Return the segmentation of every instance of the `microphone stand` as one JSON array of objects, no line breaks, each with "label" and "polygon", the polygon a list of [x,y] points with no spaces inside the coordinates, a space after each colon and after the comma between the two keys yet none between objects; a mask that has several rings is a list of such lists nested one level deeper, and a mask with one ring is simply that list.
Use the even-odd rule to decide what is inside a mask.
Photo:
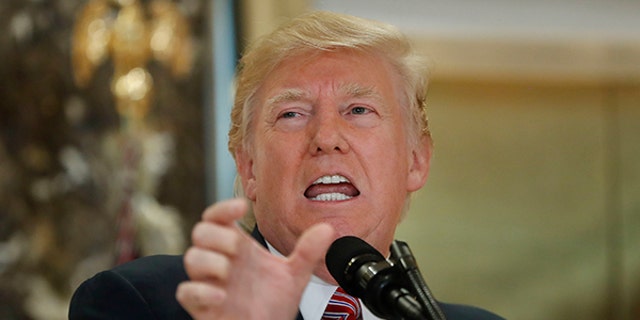
[{"label": "microphone stand", "polygon": [[414,257],[407,243],[398,240],[394,240],[390,248],[392,262],[402,270],[415,294],[419,303],[427,313],[428,319],[435,320],[446,320],[445,316],[423,278],[418,267]]}]

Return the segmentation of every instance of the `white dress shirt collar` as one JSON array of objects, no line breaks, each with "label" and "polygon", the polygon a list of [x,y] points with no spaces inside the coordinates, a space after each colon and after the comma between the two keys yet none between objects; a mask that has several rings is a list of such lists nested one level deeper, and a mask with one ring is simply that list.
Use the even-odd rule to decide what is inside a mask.
[{"label": "white dress shirt collar", "polygon": [[[305,320],[317,320],[321,319],[327,304],[337,288],[337,286],[327,283],[313,274],[303,293],[299,306],[300,312]],[[370,310],[360,301],[363,308],[363,320],[381,320],[381,319],[372,314]],[[271,253],[280,257],[284,257],[281,253],[276,250],[269,242],[265,240],[268,248]]]}]

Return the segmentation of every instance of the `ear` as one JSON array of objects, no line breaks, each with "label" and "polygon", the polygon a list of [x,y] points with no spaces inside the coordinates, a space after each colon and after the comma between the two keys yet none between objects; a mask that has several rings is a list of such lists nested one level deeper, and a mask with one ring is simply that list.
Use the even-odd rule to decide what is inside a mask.
[{"label": "ear", "polygon": [[254,161],[250,153],[245,150],[244,147],[239,147],[235,153],[235,160],[237,169],[241,179],[241,181],[245,196],[251,201],[255,201],[256,197],[256,181],[253,168]]},{"label": "ear", "polygon": [[407,191],[413,192],[423,187],[426,182],[429,173],[431,156],[433,147],[430,136],[426,135],[421,137],[420,140],[411,152],[407,184]]}]

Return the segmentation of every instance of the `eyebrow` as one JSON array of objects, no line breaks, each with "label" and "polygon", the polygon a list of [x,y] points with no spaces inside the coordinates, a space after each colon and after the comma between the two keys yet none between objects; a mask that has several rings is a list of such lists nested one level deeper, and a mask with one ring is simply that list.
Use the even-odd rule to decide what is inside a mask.
[{"label": "eyebrow", "polygon": [[305,96],[305,92],[300,89],[291,88],[293,89],[287,89],[270,98],[266,101],[266,105],[270,107],[286,102],[297,101],[301,100]]},{"label": "eyebrow", "polygon": [[383,101],[382,97],[376,89],[372,86],[368,86],[364,87],[359,84],[355,83],[349,83],[344,85],[340,88],[340,92],[341,92],[347,96],[353,98],[370,98],[379,101]]},{"label": "eyebrow", "polygon": [[[373,86],[363,86],[357,83],[349,83],[339,86],[338,92],[350,98],[369,98],[378,101],[383,101],[382,97]],[[304,99],[309,95],[304,90],[296,88],[288,88],[266,100],[266,106],[271,109],[280,104],[288,102],[299,101]]]}]

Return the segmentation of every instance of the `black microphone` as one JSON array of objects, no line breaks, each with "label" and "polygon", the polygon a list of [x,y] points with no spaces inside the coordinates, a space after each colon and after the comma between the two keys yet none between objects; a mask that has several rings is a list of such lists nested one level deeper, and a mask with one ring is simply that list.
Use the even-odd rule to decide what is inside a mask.
[{"label": "black microphone", "polygon": [[390,248],[391,252],[391,256],[390,260],[401,269],[411,286],[413,292],[423,308],[429,315],[431,320],[446,320],[446,317],[440,307],[423,278],[421,274],[415,259],[407,243],[399,240],[394,240]]},{"label": "black microphone", "polygon": [[426,319],[423,313],[423,308],[407,288],[410,286],[405,281],[401,270],[391,264],[373,247],[359,238],[351,236],[345,236],[334,241],[327,253],[325,259],[328,270],[338,283],[348,294],[362,299],[364,303],[376,316],[387,319],[404,319],[421,320]]}]

